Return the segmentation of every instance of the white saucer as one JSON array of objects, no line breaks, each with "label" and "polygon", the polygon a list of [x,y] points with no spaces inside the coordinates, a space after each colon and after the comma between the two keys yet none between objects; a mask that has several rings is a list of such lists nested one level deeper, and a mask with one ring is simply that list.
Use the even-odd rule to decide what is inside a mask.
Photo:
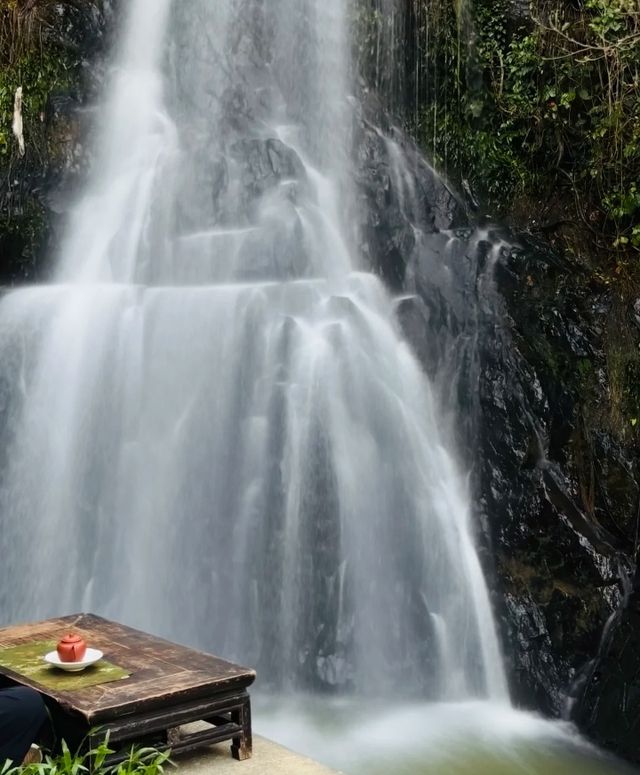
[{"label": "white saucer", "polygon": [[66,671],[71,672],[79,672],[99,661],[103,656],[103,652],[99,650],[91,648],[87,648],[84,656],[82,660],[73,662],[65,662],[61,661],[57,651],[51,651],[44,656],[44,660],[49,664]]}]

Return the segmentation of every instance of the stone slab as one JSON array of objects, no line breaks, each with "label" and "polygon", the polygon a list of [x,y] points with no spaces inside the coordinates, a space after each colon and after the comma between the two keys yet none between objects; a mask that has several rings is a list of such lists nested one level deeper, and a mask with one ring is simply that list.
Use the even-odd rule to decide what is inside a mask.
[{"label": "stone slab", "polygon": [[[270,740],[253,735],[253,754],[251,759],[244,761],[237,761],[231,758],[228,743],[224,743],[210,747],[194,754],[175,757],[174,761],[178,766],[178,775],[337,775],[337,771],[328,768],[306,757],[300,755]],[[165,771],[171,773],[171,767]]]}]

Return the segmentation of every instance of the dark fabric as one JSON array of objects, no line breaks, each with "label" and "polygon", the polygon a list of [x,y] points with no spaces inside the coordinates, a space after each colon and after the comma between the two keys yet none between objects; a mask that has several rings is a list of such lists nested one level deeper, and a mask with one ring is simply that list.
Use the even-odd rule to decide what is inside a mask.
[{"label": "dark fabric", "polygon": [[47,718],[47,714],[42,697],[35,691],[26,687],[14,687],[0,690],[0,767],[8,758],[16,764],[20,764]]}]

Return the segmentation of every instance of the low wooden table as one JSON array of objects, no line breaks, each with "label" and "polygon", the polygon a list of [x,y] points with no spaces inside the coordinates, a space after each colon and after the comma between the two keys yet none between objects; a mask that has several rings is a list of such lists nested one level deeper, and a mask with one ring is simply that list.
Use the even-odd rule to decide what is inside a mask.
[{"label": "low wooden table", "polygon": [[[130,678],[71,691],[52,690],[0,666],[0,673],[15,683],[30,686],[43,694],[53,714],[57,730],[72,748],[86,739],[102,739],[108,730],[111,748],[121,749],[134,743],[152,744],[159,748],[171,748],[173,754],[228,740],[232,741],[231,751],[234,758],[241,760],[250,758],[252,749],[250,701],[247,688],[255,680],[255,672],[210,655],[181,646],[91,614],[79,614],[42,622],[0,629],[0,648],[47,640],[57,641],[68,631],[80,633],[90,646],[103,650],[106,659],[129,672]],[[177,728],[195,721],[206,722],[206,728],[178,734]]]}]

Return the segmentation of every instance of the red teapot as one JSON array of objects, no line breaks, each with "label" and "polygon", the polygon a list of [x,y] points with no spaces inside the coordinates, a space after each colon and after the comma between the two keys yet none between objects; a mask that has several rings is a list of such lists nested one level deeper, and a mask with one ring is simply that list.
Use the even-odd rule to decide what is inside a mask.
[{"label": "red teapot", "polygon": [[82,660],[86,652],[87,644],[79,635],[70,633],[62,638],[57,645],[57,652],[59,657],[62,662],[77,662]]}]

